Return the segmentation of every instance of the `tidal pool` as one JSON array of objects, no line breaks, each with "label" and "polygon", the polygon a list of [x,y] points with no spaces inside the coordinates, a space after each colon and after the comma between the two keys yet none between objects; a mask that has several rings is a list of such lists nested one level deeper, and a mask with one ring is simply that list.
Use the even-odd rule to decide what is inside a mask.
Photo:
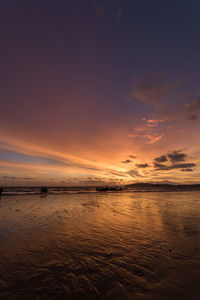
[{"label": "tidal pool", "polygon": [[38,195],[26,195],[2,196],[0,202],[0,299],[94,299],[200,299],[200,192],[155,192],[125,193],[82,193],[59,195],[49,195],[42,197]]}]

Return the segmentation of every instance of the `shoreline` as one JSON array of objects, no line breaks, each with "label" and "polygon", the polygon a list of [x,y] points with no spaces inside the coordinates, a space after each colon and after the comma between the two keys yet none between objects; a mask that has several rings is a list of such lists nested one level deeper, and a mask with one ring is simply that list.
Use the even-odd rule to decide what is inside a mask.
[{"label": "shoreline", "polygon": [[65,195],[84,194],[97,194],[101,195],[112,194],[117,194],[136,193],[173,193],[192,192],[200,192],[200,190],[198,189],[194,189],[190,190],[188,189],[182,190],[178,189],[174,190],[176,189],[172,190],[133,190],[113,191],[100,191],[102,192],[96,191],[89,191],[91,190],[85,191],[80,191],[52,192],[47,192],[46,194],[38,193],[14,193],[2,193],[0,196],[0,197],[9,196],[40,196],[44,197],[55,195]]}]

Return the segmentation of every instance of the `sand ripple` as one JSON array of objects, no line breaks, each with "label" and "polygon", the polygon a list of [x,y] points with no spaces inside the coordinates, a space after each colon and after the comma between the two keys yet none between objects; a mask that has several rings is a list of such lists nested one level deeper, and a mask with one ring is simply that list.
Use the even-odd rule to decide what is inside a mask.
[{"label": "sand ripple", "polygon": [[200,221],[199,192],[184,193],[134,193],[101,195],[95,194],[50,195],[41,199],[38,195],[3,197],[0,202],[0,299],[94,299],[198,299],[200,292]]}]

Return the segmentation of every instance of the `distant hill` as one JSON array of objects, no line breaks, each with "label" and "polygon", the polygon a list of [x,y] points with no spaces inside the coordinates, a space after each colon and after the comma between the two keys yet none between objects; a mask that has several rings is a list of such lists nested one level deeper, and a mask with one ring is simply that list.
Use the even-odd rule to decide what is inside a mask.
[{"label": "distant hill", "polygon": [[133,183],[135,184],[131,184],[125,185],[124,189],[136,190],[143,191],[200,191],[200,184],[177,184],[159,183],[161,184],[157,183],[153,184],[154,183]]}]

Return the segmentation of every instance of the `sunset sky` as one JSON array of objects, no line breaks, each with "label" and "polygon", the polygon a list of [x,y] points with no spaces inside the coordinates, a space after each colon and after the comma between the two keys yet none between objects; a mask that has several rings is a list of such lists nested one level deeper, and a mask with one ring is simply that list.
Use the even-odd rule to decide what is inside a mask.
[{"label": "sunset sky", "polygon": [[85,185],[118,184],[142,182],[200,183],[200,17],[200,1],[195,0],[33,0],[0,0],[0,36],[1,40],[0,55],[0,102],[0,185]]}]

